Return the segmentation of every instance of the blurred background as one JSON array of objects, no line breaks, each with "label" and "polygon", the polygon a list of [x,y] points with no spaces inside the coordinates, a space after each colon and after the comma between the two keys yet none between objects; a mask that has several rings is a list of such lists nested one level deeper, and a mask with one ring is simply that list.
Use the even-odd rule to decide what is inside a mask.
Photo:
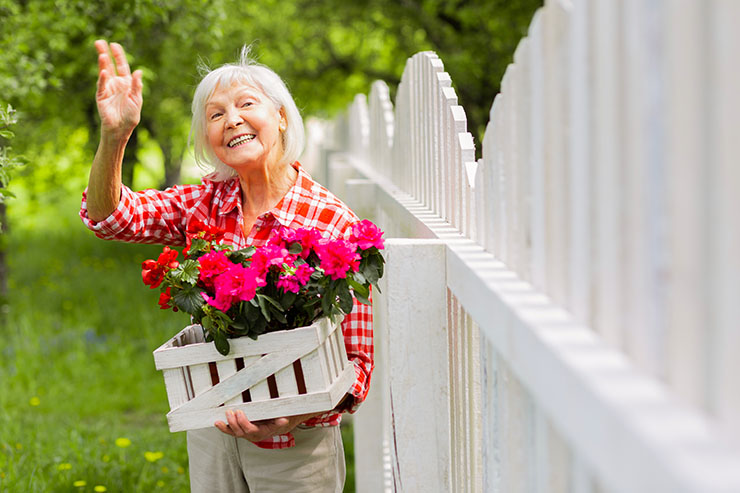
[{"label": "blurred background", "polygon": [[[467,113],[469,129],[479,142],[503,73],[541,0],[388,0],[347,2],[340,0],[265,0],[258,2],[223,0],[140,0],[89,2],[85,0],[0,0],[0,200],[0,308],[0,491],[184,491],[188,489],[185,434],[170,434],[166,425],[167,402],[162,378],[154,369],[151,352],[188,322],[184,316],[158,310],[156,293],[140,282],[140,262],[157,255],[160,247],[127,245],[97,240],[76,217],[100,130],[94,97],[97,68],[94,40],[102,38],[123,44],[132,67],[144,70],[144,105],[142,119],[128,146],[124,163],[124,183],[136,189],[199,181],[200,173],[193,163],[187,144],[191,100],[201,62],[211,67],[235,60],[242,45],[251,43],[253,56],[283,76],[305,118],[333,116],[378,78],[387,82],[393,95],[408,57],[419,51],[434,50],[441,58]],[[346,426],[348,465],[347,491],[354,491],[351,434]]]}]

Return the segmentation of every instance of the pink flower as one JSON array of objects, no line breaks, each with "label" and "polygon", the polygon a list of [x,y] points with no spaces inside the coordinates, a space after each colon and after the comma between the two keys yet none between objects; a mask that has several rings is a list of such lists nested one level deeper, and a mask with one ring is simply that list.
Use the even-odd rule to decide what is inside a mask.
[{"label": "pink flower", "polygon": [[301,244],[302,250],[299,254],[301,258],[306,259],[310,255],[311,251],[316,249],[322,239],[321,235],[318,230],[314,229],[299,228],[299,229],[292,231],[292,236],[286,236],[286,241],[289,243],[297,242]]},{"label": "pink flower", "polygon": [[314,268],[307,264],[301,264],[296,267],[295,277],[301,285],[305,285],[309,282],[311,275],[315,270]]},{"label": "pink flower", "polygon": [[294,278],[290,277],[285,277],[281,276],[277,282],[277,287],[282,289],[285,292],[291,292],[297,294],[300,290],[300,284]]},{"label": "pink flower", "polygon": [[290,255],[286,248],[276,245],[266,244],[256,250],[251,259],[251,263],[250,267],[256,271],[260,277],[264,278],[271,267],[276,266],[281,267],[285,263],[292,264],[295,258],[294,256]]},{"label": "pink flower", "polygon": [[356,248],[354,244],[348,241],[339,239],[337,240],[323,242],[319,247],[318,252],[320,260],[320,266],[323,271],[334,280],[346,277],[348,271],[357,272],[359,268],[360,255],[356,252]]},{"label": "pink flower", "polygon": [[218,276],[230,268],[233,264],[228,259],[223,251],[218,251],[214,250],[203,256],[198,259],[200,266],[199,280],[203,282],[206,287],[212,287],[214,278]]},{"label": "pink flower", "polygon": [[203,296],[207,303],[224,312],[228,311],[235,302],[242,301],[249,301],[255,296],[257,285],[257,277],[253,269],[244,267],[240,264],[231,264],[230,268],[213,279],[213,284],[215,292],[215,297],[210,297],[204,293]]},{"label": "pink flower", "polygon": [[366,250],[374,246],[379,249],[384,249],[384,241],[382,237],[383,232],[374,224],[368,220],[363,220],[352,225],[350,240],[358,245],[361,250]]},{"label": "pink flower", "polygon": [[277,282],[277,287],[281,288],[286,292],[298,293],[301,287],[308,283],[312,273],[316,270],[307,264],[301,264],[296,267],[290,267],[284,268],[283,272],[281,273]]}]

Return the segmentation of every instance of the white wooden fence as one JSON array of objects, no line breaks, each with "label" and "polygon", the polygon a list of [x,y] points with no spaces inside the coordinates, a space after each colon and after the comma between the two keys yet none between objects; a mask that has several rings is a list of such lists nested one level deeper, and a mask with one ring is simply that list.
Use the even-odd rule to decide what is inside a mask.
[{"label": "white wooden fence", "polygon": [[357,491],[644,492],[740,492],[740,239],[740,2],[735,0],[553,0],[537,12],[504,77],[482,143],[482,160],[476,161],[466,119],[441,60],[428,51],[409,58],[393,107],[385,83],[375,82],[368,98],[358,96],[345,117],[334,122],[335,136],[322,141],[327,183],[362,215],[375,219],[394,240],[388,241],[386,278],[375,298],[377,364],[369,399],[355,418]]}]

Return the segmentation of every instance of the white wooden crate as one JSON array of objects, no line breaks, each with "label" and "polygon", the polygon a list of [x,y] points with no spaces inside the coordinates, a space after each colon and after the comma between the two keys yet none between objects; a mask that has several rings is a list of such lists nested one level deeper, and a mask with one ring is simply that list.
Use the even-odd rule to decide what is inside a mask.
[{"label": "white wooden crate", "polygon": [[171,432],[211,427],[217,419],[226,422],[225,411],[241,409],[251,421],[334,409],[355,380],[354,365],[348,361],[339,321],[334,325],[325,317],[310,326],[286,331],[267,333],[255,340],[245,337],[230,340],[231,351],[225,356],[217,352],[214,343],[205,343],[202,328],[198,325],[188,326],[171,339],[154,351],[155,367],[163,372],[171,411],[166,415]]}]

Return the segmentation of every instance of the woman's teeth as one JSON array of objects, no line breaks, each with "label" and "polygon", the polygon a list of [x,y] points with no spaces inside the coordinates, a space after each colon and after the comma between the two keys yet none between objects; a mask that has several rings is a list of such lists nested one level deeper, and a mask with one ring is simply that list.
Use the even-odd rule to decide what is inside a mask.
[{"label": "woman's teeth", "polygon": [[232,140],[228,143],[228,147],[234,147],[240,144],[251,140],[254,139],[255,135],[253,134],[249,134],[247,135],[243,135],[236,138]]}]

